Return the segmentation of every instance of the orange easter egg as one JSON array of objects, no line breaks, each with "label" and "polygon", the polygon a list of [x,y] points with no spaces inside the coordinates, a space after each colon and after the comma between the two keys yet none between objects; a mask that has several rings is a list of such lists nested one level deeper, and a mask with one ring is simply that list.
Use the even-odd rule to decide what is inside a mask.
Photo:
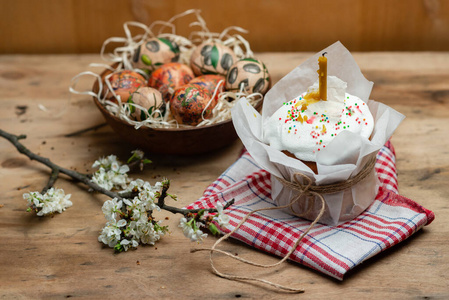
[{"label": "orange easter egg", "polygon": [[[121,102],[126,102],[132,93],[136,91],[138,88],[146,86],[146,81],[144,77],[138,73],[133,71],[128,70],[124,70],[112,74],[107,80],[109,81],[113,91],[118,96],[120,96]],[[116,100],[111,90],[110,91],[108,87],[105,83],[104,89],[106,94],[105,98],[110,100],[117,101]]]},{"label": "orange easter egg", "polygon": [[176,90],[170,101],[170,111],[178,123],[190,125],[194,126],[198,124],[204,119],[201,118],[209,118],[212,114],[212,110],[215,106],[217,102],[214,100],[208,105],[211,100],[209,92],[202,87],[194,84],[187,84]]},{"label": "orange easter egg", "polygon": [[193,72],[190,67],[184,64],[178,63],[168,63],[163,65],[158,69],[151,73],[150,77],[148,81],[148,85],[160,91],[164,100],[167,102],[169,101],[174,91],[180,87],[188,83],[194,76]]},{"label": "orange easter egg", "polygon": [[[217,89],[215,99],[218,99],[219,94],[223,92],[224,91],[225,81],[225,77],[220,75],[202,75],[192,79],[189,83],[189,84],[193,84],[198,85],[204,88],[209,92],[211,96],[213,95],[216,89]],[[220,85],[219,87],[218,85],[219,83]]]}]

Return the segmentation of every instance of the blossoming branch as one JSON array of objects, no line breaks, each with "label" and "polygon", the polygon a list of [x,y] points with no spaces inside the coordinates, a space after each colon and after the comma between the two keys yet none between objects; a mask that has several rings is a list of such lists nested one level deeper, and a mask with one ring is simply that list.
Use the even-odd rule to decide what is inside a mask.
[{"label": "blossoming branch", "polygon": [[153,213],[162,209],[177,214],[183,214],[179,226],[183,231],[184,235],[192,241],[200,242],[203,238],[207,237],[207,231],[215,235],[220,233],[219,228],[225,228],[229,221],[229,217],[225,213],[225,209],[234,203],[232,199],[224,206],[219,202],[216,209],[185,209],[167,205],[165,201],[166,197],[176,200],[177,196],[167,193],[171,182],[167,179],[152,184],[142,179],[131,179],[128,175],[131,166],[138,166],[142,170],[145,164],[151,163],[140,150],[134,150],[126,165],[119,161],[115,155],[110,155],[99,159],[94,162],[92,168],[99,168],[92,174],[84,174],[64,168],[54,163],[49,159],[36,154],[25,147],[19,140],[26,139],[25,135],[16,136],[0,129],[0,135],[13,144],[19,152],[49,167],[51,171],[48,182],[41,192],[30,192],[23,195],[28,204],[28,211],[34,211],[39,216],[52,215],[57,212],[61,213],[74,204],[70,199],[71,195],[53,186],[61,172],[89,187],[90,191],[100,192],[112,198],[104,202],[102,211],[106,219],[105,227],[101,231],[98,240],[119,252],[135,249],[140,244],[146,244],[153,245],[168,232],[168,227],[163,225],[155,217]]}]

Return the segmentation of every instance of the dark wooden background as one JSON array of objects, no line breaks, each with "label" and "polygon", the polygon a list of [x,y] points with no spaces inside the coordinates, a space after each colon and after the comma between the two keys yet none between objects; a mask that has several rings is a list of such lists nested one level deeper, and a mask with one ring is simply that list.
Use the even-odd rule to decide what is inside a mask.
[{"label": "dark wooden background", "polygon": [[[233,0],[221,1],[199,0],[41,0],[0,0],[0,30],[1,34],[0,53],[98,53],[104,40],[113,36],[124,36],[123,23],[127,21],[137,21],[148,24],[156,20],[167,20],[177,14],[193,8],[201,9],[202,15],[211,31],[220,32],[226,27],[233,25],[242,27],[250,31],[246,36],[255,52],[277,51],[319,51],[339,39],[351,51],[449,51],[449,0],[281,0]],[[194,18],[183,18],[176,24],[179,34],[186,35],[192,30],[187,26]]]}]

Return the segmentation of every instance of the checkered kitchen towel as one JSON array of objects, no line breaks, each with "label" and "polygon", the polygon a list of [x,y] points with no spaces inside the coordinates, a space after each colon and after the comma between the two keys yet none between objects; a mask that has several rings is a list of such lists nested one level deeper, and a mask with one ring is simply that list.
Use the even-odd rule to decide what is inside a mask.
[{"label": "checkered kitchen towel", "polygon": [[[434,218],[434,213],[426,209],[413,201],[398,194],[398,188],[395,161],[395,152],[391,143],[387,142],[378,154],[375,167],[382,185],[374,203],[364,212],[353,220],[334,227],[317,223],[304,238],[290,257],[290,259],[338,279],[342,280],[345,273],[367,259],[404,240],[424,226],[430,224]],[[187,208],[202,208],[213,207],[218,200],[224,203],[234,198],[236,203],[227,209],[231,220],[227,230],[233,230],[240,221],[252,210],[274,206],[271,196],[271,187],[270,174],[259,167],[248,153],[244,152],[240,158],[232,165],[214,182],[206,189],[202,197]],[[254,214],[231,236],[256,248],[283,258],[299,237],[309,226],[311,222],[288,214],[280,210],[268,210]]]}]

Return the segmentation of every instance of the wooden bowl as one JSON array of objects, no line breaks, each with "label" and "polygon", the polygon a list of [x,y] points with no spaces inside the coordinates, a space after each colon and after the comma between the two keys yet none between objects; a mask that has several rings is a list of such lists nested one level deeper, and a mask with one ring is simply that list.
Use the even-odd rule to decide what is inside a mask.
[{"label": "wooden bowl", "polygon": [[[186,128],[156,128],[142,127],[136,130],[134,126],[109,113],[101,103],[94,96],[94,102],[104,117],[107,122],[118,135],[124,140],[134,145],[138,148],[151,153],[178,155],[191,155],[204,153],[213,151],[229,145],[238,138],[233,125],[232,120],[224,121],[216,124],[198,127]],[[99,89],[98,81],[95,81],[92,92],[97,93]],[[111,70],[105,70],[101,75],[102,78],[111,73]],[[262,105],[261,101],[255,109],[260,109]]]}]

